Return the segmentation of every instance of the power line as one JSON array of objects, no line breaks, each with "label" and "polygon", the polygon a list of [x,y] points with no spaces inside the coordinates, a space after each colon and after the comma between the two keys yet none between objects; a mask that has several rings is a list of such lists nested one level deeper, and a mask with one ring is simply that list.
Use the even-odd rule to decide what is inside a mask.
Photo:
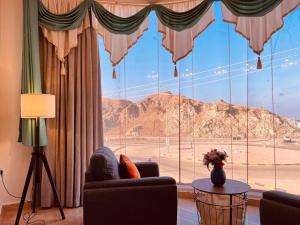
[{"label": "power line", "polygon": [[[194,79],[194,83],[195,84],[182,86],[180,88],[181,90],[184,89],[188,88],[197,87],[208,84],[216,83],[218,82],[225,81],[229,78],[228,77],[224,77],[220,79],[210,80],[212,81],[199,82],[195,82],[198,79]],[[239,78],[245,76],[245,73],[239,73],[231,77],[231,79],[234,79]],[[130,94],[126,96],[130,96],[132,98],[136,98],[145,96],[150,95],[145,93],[145,94],[130,95]],[[261,71],[256,70],[254,71],[248,71],[250,75],[251,74],[258,73]],[[178,91],[178,86],[177,88],[169,89],[167,90],[171,92],[175,91]],[[265,65],[264,70],[271,68],[271,66],[266,66]],[[141,92],[150,91],[153,89],[147,89],[149,90],[138,91]],[[273,68],[277,68],[282,66],[280,65],[276,65],[278,66],[273,66]],[[299,60],[295,61],[296,63],[300,62],[300,58]],[[173,85],[168,85],[171,86]],[[104,96],[107,97],[109,96]]]},{"label": "power line", "polygon": [[[217,70],[215,69],[219,69],[228,68],[228,65],[223,65],[225,66],[220,66],[205,70],[192,74],[194,75],[198,75],[209,72],[213,72]],[[127,91],[141,87],[149,86],[157,84],[156,83],[155,81],[153,82],[141,85],[137,85],[132,87],[128,87],[127,90]],[[273,56],[277,55],[281,55],[281,54],[290,52],[296,50],[300,50],[300,46],[298,47],[282,51],[275,53],[273,53]],[[242,64],[250,64],[250,62],[252,62],[256,63],[257,58],[254,58],[248,61],[243,61],[236,63],[230,65],[233,66],[234,66]],[[277,61],[280,59],[292,58],[292,57],[300,55],[298,54],[300,53],[294,55],[290,55],[286,57],[276,59]],[[163,80],[159,83],[162,83],[170,81],[174,81],[174,79],[172,78],[170,79]],[[260,57],[263,59],[269,59],[270,55],[270,54]],[[112,93],[116,91],[111,91],[113,92],[109,92],[107,93]]]},{"label": "power line", "polygon": [[[140,85],[128,88],[126,88],[126,92],[132,93],[131,94],[137,92],[144,92],[153,90],[157,90],[157,88],[156,86],[146,89],[140,90],[136,90],[140,87],[143,87],[157,85],[157,82],[156,82],[152,84],[151,83],[144,85]],[[195,79],[195,75],[203,74],[203,73],[209,71],[207,70],[208,71],[203,71],[196,73],[193,74],[194,78],[194,81],[201,80],[210,79],[216,77],[220,77],[220,75],[218,74],[211,75],[209,74],[205,76],[199,77]],[[160,82],[160,86],[167,86],[161,84],[166,82],[171,81],[166,85],[171,86],[177,85],[177,81],[173,79],[166,79],[168,80],[163,80]],[[292,58],[299,56],[300,56],[300,53],[292,55],[290,55],[286,57],[280,58],[275,59],[277,60],[273,60],[273,64],[276,61],[286,60]],[[123,89],[125,88],[110,92],[112,94],[106,94],[105,97],[111,97],[120,93],[118,92],[122,92],[125,90]],[[245,68],[244,67],[240,67],[237,69],[231,70],[231,72],[235,72],[243,70],[245,70]],[[184,80],[186,81],[182,81],[182,83],[192,82],[189,80]],[[212,70],[208,70],[211,71],[216,71],[216,69]],[[222,67],[217,67],[215,68],[219,69]],[[258,72],[260,71],[254,70],[254,72]],[[264,64],[267,65],[269,64],[265,62]],[[299,60],[295,61],[293,62],[299,62]],[[269,68],[271,67],[266,67],[265,65],[265,68]],[[134,90],[130,91],[128,91],[132,89]],[[248,65],[250,64],[246,64],[246,66]],[[282,65],[281,63],[280,66]]]}]

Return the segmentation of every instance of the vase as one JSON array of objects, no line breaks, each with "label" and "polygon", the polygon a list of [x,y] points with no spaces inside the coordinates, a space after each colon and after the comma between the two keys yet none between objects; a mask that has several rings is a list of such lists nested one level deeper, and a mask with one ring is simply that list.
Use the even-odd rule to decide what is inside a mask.
[{"label": "vase", "polygon": [[215,165],[212,171],[211,172],[211,179],[212,183],[216,186],[221,187],[223,186],[226,180],[226,176],[225,172],[221,166]]}]

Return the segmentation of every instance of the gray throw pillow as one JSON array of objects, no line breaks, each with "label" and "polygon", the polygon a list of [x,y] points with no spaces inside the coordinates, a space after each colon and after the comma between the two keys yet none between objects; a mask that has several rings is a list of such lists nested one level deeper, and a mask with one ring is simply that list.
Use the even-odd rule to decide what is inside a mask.
[{"label": "gray throw pillow", "polygon": [[93,175],[96,180],[103,180],[118,179],[120,178],[119,173],[119,163],[116,157],[113,152],[109,148],[105,147],[100,147],[102,148],[97,149],[90,159],[90,165],[91,171]]}]

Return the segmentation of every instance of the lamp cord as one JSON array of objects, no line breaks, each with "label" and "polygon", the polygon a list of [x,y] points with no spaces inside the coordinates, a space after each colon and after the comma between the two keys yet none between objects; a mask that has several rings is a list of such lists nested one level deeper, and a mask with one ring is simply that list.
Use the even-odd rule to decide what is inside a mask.
[{"label": "lamp cord", "polygon": [[[24,213],[23,217],[23,221],[24,219],[26,225],[33,224],[39,224],[46,225],[46,224],[45,220],[40,219],[34,220],[33,220],[36,215],[35,213],[31,212],[26,212],[28,213]],[[5,184],[3,176],[3,172],[0,173],[2,183],[4,188],[8,195],[9,195],[14,198],[19,199],[21,199],[21,197],[16,196],[10,193],[8,189]],[[32,186],[31,194],[31,198],[32,198],[33,188]]]},{"label": "lamp cord", "polygon": [[10,193],[8,189],[5,184],[2,172],[0,175],[1,175],[1,178],[3,186],[8,195],[9,195],[14,198],[19,199],[21,199],[21,197],[18,197]]},{"label": "lamp cord", "polygon": [[33,224],[37,224],[46,225],[46,224],[45,220],[41,219],[39,219],[33,220],[36,215],[36,214],[32,212],[28,212],[23,215],[23,220],[24,220],[26,225]]}]

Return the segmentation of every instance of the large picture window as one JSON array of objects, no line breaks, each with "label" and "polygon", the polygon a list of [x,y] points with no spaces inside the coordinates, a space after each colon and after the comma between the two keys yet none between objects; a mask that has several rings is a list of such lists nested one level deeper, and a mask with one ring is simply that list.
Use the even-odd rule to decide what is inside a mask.
[{"label": "large picture window", "polygon": [[141,161],[149,160],[159,162],[161,175],[170,175],[180,183],[191,183],[193,179],[209,176],[209,172],[202,162],[203,154],[213,148],[226,149],[229,156],[225,169],[228,178],[233,178],[249,183],[253,189],[269,190],[274,189],[300,194],[300,150],[300,9],[296,10],[285,18],[285,26],[269,40],[261,57],[263,65],[263,70],[256,70],[257,57],[248,46],[247,41],[234,30],[234,26],[222,21],[220,4],[216,3],[215,8],[216,21],[195,40],[193,52],[176,64],[180,76],[175,78],[171,54],[162,47],[162,35],[156,30],[157,24],[155,15],[151,14],[149,18],[149,29],[131,49],[126,57],[116,68],[117,79],[112,79],[112,68],[108,54],[104,49],[101,37],[99,37],[99,45],[101,62],[104,132],[105,145],[111,148],[117,155],[124,153],[134,160]]}]

